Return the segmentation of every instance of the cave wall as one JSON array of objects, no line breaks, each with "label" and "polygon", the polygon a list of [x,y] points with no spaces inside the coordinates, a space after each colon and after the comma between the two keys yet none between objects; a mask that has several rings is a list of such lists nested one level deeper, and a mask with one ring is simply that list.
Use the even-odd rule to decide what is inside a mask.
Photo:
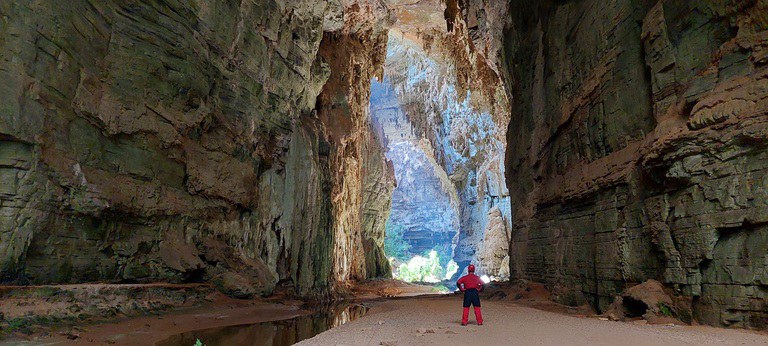
[{"label": "cave wall", "polygon": [[[345,51],[328,62],[328,53],[347,41],[328,38],[345,37],[375,41],[390,19],[374,1],[185,1],[167,0],[147,2],[117,1],[80,1],[4,2],[0,4],[0,189],[0,281],[8,283],[141,282],[162,281],[179,282],[216,281],[224,287],[268,294],[279,281],[291,283],[299,295],[324,295],[334,290],[344,279],[377,276],[388,271],[380,258],[383,228],[370,220],[386,212],[391,175],[360,171],[340,177],[338,173],[347,160],[378,162],[374,166],[386,173],[383,155],[360,120],[359,101],[330,116],[315,109],[319,95],[330,88],[340,100],[358,94],[365,82],[347,82],[333,74],[354,71],[362,55],[376,56],[381,46],[367,44],[361,52]],[[340,142],[327,128],[345,121],[355,122],[355,135]]]},{"label": "cave wall", "polygon": [[586,300],[603,310],[623,288],[650,279],[657,279],[678,295],[695,318],[707,324],[759,328],[768,327],[768,159],[768,1],[545,1],[534,3],[511,0],[501,62],[512,101],[506,162],[507,182],[512,200],[513,228],[509,253],[511,277],[545,282],[555,290],[555,297],[574,304]]},{"label": "cave wall", "polygon": [[[379,276],[391,276],[391,270],[383,249],[386,221],[389,214],[394,183],[394,173],[384,154],[383,142],[374,131],[369,110],[371,81],[375,75],[381,75],[385,57],[387,31],[382,29],[390,22],[387,8],[373,0],[369,7],[358,10],[345,18],[345,28],[340,32],[326,33],[319,53],[331,66],[331,75],[318,98],[317,110],[319,118],[326,125],[332,149],[330,153],[333,184],[331,192],[332,213],[334,221],[334,275],[344,281],[351,279],[359,280]],[[362,23],[374,23],[378,24],[358,27]]]}]

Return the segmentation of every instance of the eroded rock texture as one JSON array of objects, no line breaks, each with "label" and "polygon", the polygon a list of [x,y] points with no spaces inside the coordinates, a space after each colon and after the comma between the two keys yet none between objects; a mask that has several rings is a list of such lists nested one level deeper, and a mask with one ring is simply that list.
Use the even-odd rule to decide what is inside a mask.
[{"label": "eroded rock texture", "polygon": [[[256,286],[255,292],[269,293],[278,281],[292,282],[299,295],[327,294],[344,279],[374,276],[389,272],[380,250],[384,227],[372,221],[386,212],[391,183],[381,150],[362,120],[367,104],[367,76],[350,81],[349,72],[375,70],[375,55],[382,54],[380,32],[391,20],[378,1],[255,0],[238,2],[165,0],[145,2],[123,1],[81,1],[3,2],[0,6],[0,176],[0,281],[22,283],[189,281],[210,280]],[[343,107],[335,112],[314,109],[321,92],[334,98],[330,105]],[[354,39],[362,43],[359,52],[335,49]],[[341,136],[329,130],[329,125],[346,132]],[[365,161],[374,171],[365,172],[360,168]],[[339,174],[355,177],[342,182]]]},{"label": "eroded rock texture", "polygon": [[[478,264],[479,272],[497,277],[506,278],[507,269],[501,270],[501,264],[508,253],[508,232],[511,228],[510,201],[504,178],[503,154],[506,140],[505,134],[508,117],[503,89],[498,75],[494,74],[484,81],[483,89],[465,89],[473,87],[461,81],[464,67],[442,51],[454,46],[464,50],[470,49],[455,42],[463,38],[457,33],[438,38],[431,36],[427,42],[420,42],[396,33],[390,35],[386,71],[387,77],[394,87],[406,115],[413,127],[416,137],[423,139],[420,146],[437,165],[444,176],[443,180],[459,215],[459,231],[453,257],[462,270],[470,263]],[[497,98],[490,97],[484,90],[493,90]]]},{"label": "eroded rock texture", "polygon": [[394,173],[384,157],[382,140],[375,136],[370,118],[369,105],[371,80],[376,74],[380,75],[384,61],[387,32],[383,29],[389,22],[389,10],[378,1],[374,0],[369,3],[355,4],[346,13],[344,28],[339,32],[325,34],[320,54],[330,64],[331,75],[318,99],[317,109],[319,117],[326,126],[331,144],[330,161],[333,184],[331,192],[332,214],[334,222],[334,275],[342,281],[380,276],[391,276],[391,270],[383,250],[383,242],[394,182]]},{"label": "eroded rock texture", "polygon": [[452,258],[459,227],[458,208],[460,203],[454,187],[442,167],[438,165],[433,156],[433,152],[427,142],[416,135],[413,127],[400,104],[400,100],[392,85],[385,80],[381,82],[374,81],[371,90],[371,111],[373,123],[386,144],[387,150],[386,156],[391,160],[395,173],[397,185],[392,195],[392,207],[387,227],[391,231],[402,229],[404,239],[410,246],[409,255],[422,255],[431,250],[437,250],[442,260],[446,263]]},{"label": "eroded rock texture", "polygon": [[768,324],[768,150],[768,4],[764,1],[616,1],[511,2],[511,24],[506,34],[504,56],[512,99],[512,120],[507,139],[507,181],[513,202],[514,225],[510,249],[511,277],[528,278],[555,286],[572,287],[602,310],[625,287],[655,278],[689,299],[695,318],[708,324],[763,328]]}]

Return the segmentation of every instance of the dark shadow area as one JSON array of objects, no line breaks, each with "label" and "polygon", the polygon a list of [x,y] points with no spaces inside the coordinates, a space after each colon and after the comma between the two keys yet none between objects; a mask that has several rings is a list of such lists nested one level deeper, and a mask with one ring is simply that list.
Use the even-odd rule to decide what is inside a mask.
[{"label": "dark shadow area", "polygon": [[647,304],[639,300],[637,300],[631,297],[623,297],[622,305],[626,311],[626,317],[631,318],[641,317],[646,314],[648,308]]}]

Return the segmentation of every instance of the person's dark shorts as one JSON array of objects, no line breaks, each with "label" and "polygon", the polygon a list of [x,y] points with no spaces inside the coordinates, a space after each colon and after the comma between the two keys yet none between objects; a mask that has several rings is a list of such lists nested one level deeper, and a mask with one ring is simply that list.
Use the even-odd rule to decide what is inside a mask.
[{"label": "person's dark shorts", "polygon": [[470,305],[477,307],[480,307],[480,300],[478,291],[475,289],[469,289],[464,292],[463,308],[464,307],[470,307]]}]

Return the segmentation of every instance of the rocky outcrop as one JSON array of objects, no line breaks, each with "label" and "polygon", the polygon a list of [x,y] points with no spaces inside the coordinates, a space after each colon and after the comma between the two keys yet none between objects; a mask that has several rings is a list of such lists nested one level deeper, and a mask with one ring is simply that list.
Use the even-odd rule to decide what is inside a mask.
[{"label": "rocky outcrop", "polygon": [[[368,76],[356,81],[334,76],[356,70],[375,71],[376,62],[360,66],[362,61],[383,52],[380,32],[390,20],[377,1],[282,1],[264,0],[237,2],[164,0],[147,3],[117,1],[11,2],[1,3],[0,82],[0,250],[0,281],[13,283],[122,282],[195,282],[237,276],[261,293],[269,293],[278,281],[292,282],[298,295],[325,295],[347,278],[360,278],[387,273],[381,254],[382,227],[370,221],[386,213],[387,170],[383,157],[362,117]],[[331,89],[334,96],[355,96],[346,111],[331,115],[316,108],[318,96]],[[366,41],[364,51],[334,51],[353,40]],[[379,164],[367,175],[360,167],[365,160]],[[344,138],[331,130],[348,131]],[[348,121],[355,126],[335,126]],[[372,260],[365,260],[364,247]]]},{"label": "rocky outcrop", "polygon": [[764,1],[645,1],[623,0],[607,4],[601,1],[511,2],[511,23],[505,37],[504,63],[512,102],[512,119],[507,138],[506,172],[514,213],[510,252],[510,276],[574,288],[601,310],[610,305],[612,297],[628,286],[654,278],[689,300],[695,318],[707,324],[765,328],[768,319],[766,262],[768,258],[768,206],[765,192],[768,185],[768,71],[766,55],[768,8]]},{"label": "rocky outcrop", "polygon": [[[668,323],[674,323],[674,316],[683,314],[678,313],[675,308],[675,304],[672,299],[666,292],[662,284],[655,280],[649,280],[641,284],[631,287],[617,297],[608,309],[605,314],[610,320],[625,320],[639,318],[641,317],[648,322],[653,324]],[[688,312],[687,318],[690,323],[690,315]]]},{"label": "rocky outcrop", "polygon": [[79,328],[70,326],[112,321],[118,318],[122,319],[161,314],[170,310],[183,308],[190,309],[200,302],[213,299],[226,300],[222,295],[209,286],[201,284],[189,285],[163,284],[156,283],[147,285],[128,285],[86,284],[55,286],[35,286],[13,287],[5,286],[0,289],[0,306],[3,310],[0,314],[0,324],[3,334],[3,342],[7,344],[19,342],[7,340],[17,333],[30,334],[39,332],[47,327],[56,326],[72,340],[77,339]]},{"label": "rocky outcrop", "polygon": [[330,63],[331,75],[318,98],[317,108],[319,117],[328,130],[330,145],[330,163],[333,185],[331,192],[334,246],[334,275],[343,282],[352,279],[364,279],[376,276],[391,276],[391,270],[383,250],[383,241],[394,182],[394,173],[384,157],[382,141],[373,131],[369,110],[371,79],[381,73],[385,55],[387,33],[384,29],[390,22],[388,9],[377,0],[369,3],[357,4],[347,9],[344,26],[340,32],[326,33],[319,54]]}]

